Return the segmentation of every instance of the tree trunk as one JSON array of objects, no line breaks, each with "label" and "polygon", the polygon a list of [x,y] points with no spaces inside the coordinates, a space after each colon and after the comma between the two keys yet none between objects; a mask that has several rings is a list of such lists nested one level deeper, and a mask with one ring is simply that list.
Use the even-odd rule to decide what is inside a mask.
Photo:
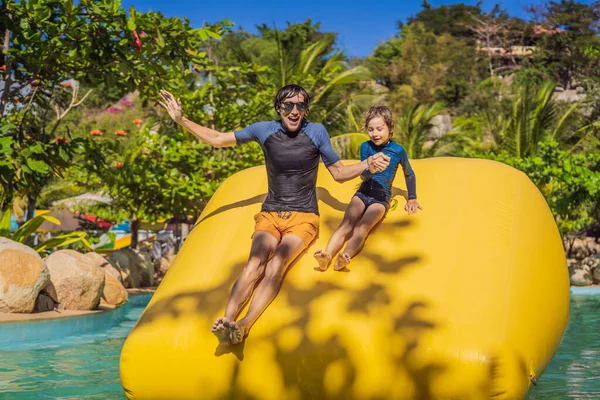
[{"label": "tree trunk", "polygon": [[138,250],[138,233],[140,225],[140,222],[134,214],[131,219],[130,223],[131,237],[131,244],[130,248]]},{"label": "tree trunk", "polygon": [[39,196],[39,191],[35,191],[34,193],[30,193],[27,197],[27,205],[25,222],[26,222],[34,218],[35,210],[36,210],[37,200]]}]

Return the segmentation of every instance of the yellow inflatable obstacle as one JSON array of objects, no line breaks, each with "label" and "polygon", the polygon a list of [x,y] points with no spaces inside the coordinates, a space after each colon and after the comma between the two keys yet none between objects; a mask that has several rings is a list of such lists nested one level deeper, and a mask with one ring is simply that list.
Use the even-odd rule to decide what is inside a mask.
[{"label": "yellow inflatable obstacle", "polygon": [[289,271],[279,295],[255,325],[244,344],[220,348],[210,329],[215,319],[223,315],[230,289],[248,257],[254,218],[268,189],[264,167],[256,167],[236,174],[223,183],[210,202],[124,346],[121,358],[121,377],[126,396],[131,399],[351,399],[519,399],[525,395],[533,380],[538,379],[558,348],[569,318],[569,281],[561,240],[548,206],[534,184],[523,173],[497,162],[473,159],[439,158],[414,161],[419,199],[425,211],[409,217],[404,210],[405,180],[399,173],[394,184],[399,201],[350,265],[351,272],[318,271],[311,253],[327,244],[360,180],[337,184],[322,165],[317,185],[321,218],[321,236]]}]

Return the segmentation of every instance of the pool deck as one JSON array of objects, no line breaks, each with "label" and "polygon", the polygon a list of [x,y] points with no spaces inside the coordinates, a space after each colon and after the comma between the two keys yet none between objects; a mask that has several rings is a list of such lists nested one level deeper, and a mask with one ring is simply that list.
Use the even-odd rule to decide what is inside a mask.
[{"label": "pool deck", "polygon": [[571,286],[571,294],[581,295],[586,294],[593,295],[599,294],[600,296],[600,285],[592,285],[590,286]]},{"label": "pool deck", "polygon": [[[13,322],[18,322],[40,320],[56,319],[95,314],[109,311],[115,308],[114,306],[104,305],[100,305],[97,310],[85,311],[65,310],[57,311],[59,310],[37,313],[8,313],[0,312],[0,323]],[[156,287],[151,288],[145,288],[127,289],[128,295],[133,296],[140,294],[151,293],[155,293]]]}]

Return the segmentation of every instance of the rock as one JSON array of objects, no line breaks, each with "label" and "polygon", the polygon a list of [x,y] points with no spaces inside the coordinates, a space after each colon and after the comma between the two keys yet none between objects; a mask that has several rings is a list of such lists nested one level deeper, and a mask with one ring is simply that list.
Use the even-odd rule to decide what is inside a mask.
[{"label": "rock", "polygon": [[584,242],[586,243],[586,247],[591,255],[592,255],[600,253],[600,244],[596,238],[591,237],[587,237],[585,241]]},{"label": "rock", "polygon": [[107,274],[118,280],[118,281],[122,283],[122,273],[119,267],[114,265],[109,262],[106,258],[99,254],[94,252],[85,253],[85,257],[89,258],[92,262],[105,270]]},{"label": "rock", "polygon": [[568,252],[567,256],[570,258],[574,258],[578,260],[582,260],[597,252],[600,248],[593,237],[584,237],[582,238],[577,238],[573,239],[573,242],[569,249],[569,244],[567,243],[567,247]]},{"label": "rock", "polygon": [[123,283],[126,288],[134,288],[149,287],[154,285],[154,266],[151,260],[149,252],[144,250],[143,251],[128,249],[114,251],[108,258],[111,263],[121,269]]},{"label": "rock", "polygon": [[117,267],[112,265],[108,260],[98,253],[91,252],[84,255],[95,264],[104,270],[105,276],[105,283],[100,304],[115,306],[120,306],[126,303],[128,299],[128,295],[126,290],[122,283],[122,277],[120,269]]},{"label": "rock", "polygon": [[432,118],[430,122],[432,126],[429,132],[428,139],[429,141],[433,141],[438,139],[452,130],[452,121],[450,115],[446,114],[438,115]]},{"label": "rock", "polygon": [[171,254],[170,254],[165,257],[162,257],[158,260],[157,264],[157,271],[159,276],[164,276],[167,272],[170,266],[175,258],[175,255]]},{"label": "rock", "polygon": [[589,266],[580,262],[569,268],[569,272],[571,285],[578,286],[588,286],[593,283],[593,279],[592,272]]},{"label": "rock", "polygon": [[94,263],[91,259],[76,251],[72,250],[60,250],[47,257],[46,263],[50,272],[52,283],[55,289],[58,301],[61,304],[68,310],[92,310],[98,307],[105,283],[105,273],[103,269]]},{"label": "rock", "polygon": [[34,311],[37,312],[42,312],[53,311],[55,307],[55,303],[53,299],[49,296],[46,295],[42,293],[40,293],[36,301]]},{"label": "rock", "polygon": [[128,295],[127,291],[120,281],[116,278],[108,273],[108,270],[105,270],[105,284],[104,289],[101,300],[101,304],[106,305],[117,306],[121,306],[125,304],[128,299]]},{"label": "rock", "polygon": [[567,264],[569,268],[570,268],[576,265],[579,261],[575,259],[567,259]]},{"label": "rock", "polygon": [[50,297],[54,302],[58,304],[58,296],[55,288],[51,281],[40,293]]},{"label": "rock", "polygon": [[0,237],[0,311],[18,313],[30,313],[34,311],[37,298],[42,288],[48,285],[50,281],[50,274],[48,268],[41,258],[38,253],[29,247],[9,239]]},{"label": "rock", "polygon": [[572,90],[563,90],[565,91],[555,93],[554,97],[555,101],[560,102],[566,102],[571,103],[579,101],[585,98],[586,95],[584,93],[580,93],[575,90],[570,89]]},{"label": "rock", "polygon": [[593,255],[584,259],[581,263],[586,266],[590,269],[592,275],[593,283],[600,283],[600,253],[597,253]]},{"label": "rock", "polygon": [[131,273],[130,266],[131,262],[129,257],[127,253],[127,249],[123,250],[118,250],[111,253],[106,259],[110,262],[112,266],[120,272],[121,277],[121,281],[125,288],[136,288],[136,284],[140,282],[135,282]]}]

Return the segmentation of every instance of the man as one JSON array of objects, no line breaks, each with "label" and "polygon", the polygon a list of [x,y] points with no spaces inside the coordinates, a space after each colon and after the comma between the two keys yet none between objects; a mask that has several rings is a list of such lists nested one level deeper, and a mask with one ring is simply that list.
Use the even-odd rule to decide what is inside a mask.
[{"label": "man", "polygon": [[[329,135],[323,125],[306,122],[304,118],[309,109],[310,99],[308,93],[300,86],[292,84],[281,88],[275,96],[274,107],[280,117],[280,121],[258,122],[240,131],[223,133],[197,124],[183,117],[181,103],[166,91],[161,91],[162,105],[168,112],[172,119],[201,140],[215,147],[236,146],[253,140],[258,142],[263,149],[268,177],[268,194],[262,206],[261,212],[255,216],[256,223],[248,262],[232,289],[224,317],[218,318],[212,329],[220,343],[236,344],[244,340],[255,321],[273,300],[280,289],[286,269],[303,250],[316,238],[319,227],[318,204],[316,194],[316,182],[319,162],[322,158],[328,170],[336,181],[341,182],[355,178],[368,168],[372,172],[386,170],[390,159],[381,153],[357,164],[344,165],[331,147]],[[238,315],[252,296],[246,316],[236,322]]]}]

